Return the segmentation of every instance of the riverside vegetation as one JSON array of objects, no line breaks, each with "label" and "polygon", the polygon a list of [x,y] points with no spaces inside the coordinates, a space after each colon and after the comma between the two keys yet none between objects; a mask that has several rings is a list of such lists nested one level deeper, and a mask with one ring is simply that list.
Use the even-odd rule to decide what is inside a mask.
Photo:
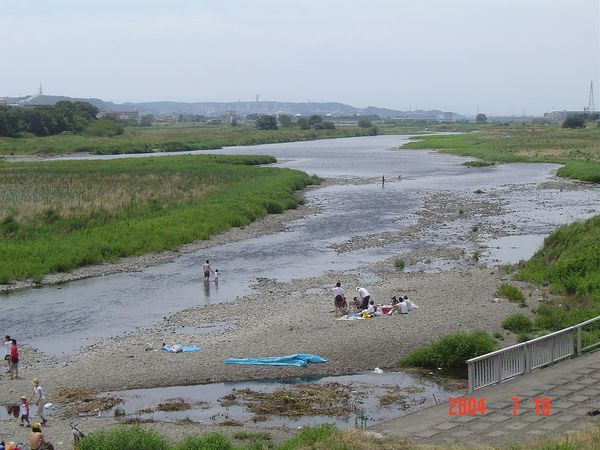
[{"label": "riverside vegetation", "polygon": [[47,273],[68,271],[80,266],[115,260],[120,257],[178,248],[183,243],[204,239],[233,227],[241,227],[269,213],[278,213],[297,206],[300,201],[294,191],[319,181],[299,171],[255,166],[276,161],[272,156],[187,155],[168,158],[123,159],[100,161],[61,161],[26,163],[0,163],[0,284],[28,278],[38,281]]},{"label": "riverside vegetation", "polygon": [[[83,438],[80,444],[80,450],[118,450],[122,449],[139,450],[202,450],[206,449],[233,450],[269,449],[288,450],[328,449],[345,450],[441,450],[459,447],[428,444],[420,444],[401,439],[386,437],[382,438],[354,429],[344,431],[325,425],[319,427],[303,429],[295,436],[280,444],[273,443],[268,433],[256,432],[238,432],[233,435],[234,442],[223,434],[213,432],[195,436],[189,436],[178,443],[172,443],[151,429],[138,426],[128,428],[120,427],[94,432]],[[512,450],[547,450],[551,449],[574,450],[593,450],[598,448],[597,444],[600,439],[600,427],[594,426],[586,430],[561,438],[538,438],[528,443],[510,444]]]},{"label": "riverside vegetation", "polygon": [[503,126],[495,125],[481,125],[478,133],[454,135],[420,137],[418,141],[407,143],[401,148],[410,149],[436,149],[456,155],[476,157],[488,162],[544,162],[565,164],[558,172],[559,176],[586,181],[600,182],[600,127],[595,127],[580,129],[566,129],[556,125],[535,125],[528,124]]},{"label": "riverside vegetation", "polygon": [[373,128],[366,129],[354,126],[339,126],[335,129],[324,129],[320,130],[310,129],[287,128],[270,130],[262,130],[252,126],[235,126],[194,125],[180,124],[182,125],[141,127],[126,127],[122,133],[111,136],[101,136],[67,133],[42,137],[29,136],[10,138],[0,138],[0,155],[24,155],[47,154],[53,155],[83,152],[99,154],[146,153],[161,151],[179,151],[217,149],[227,146],[266,144],[331,138],[365,136],[376,134],[377,130]]}]

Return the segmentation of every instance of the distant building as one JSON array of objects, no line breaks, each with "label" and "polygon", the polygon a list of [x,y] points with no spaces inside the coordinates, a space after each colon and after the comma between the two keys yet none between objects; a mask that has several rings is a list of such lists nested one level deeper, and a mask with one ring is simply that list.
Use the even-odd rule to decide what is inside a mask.
[{"label": "distant building", "polygon": [[578,110],[580,111],[572,110],[571,111],[565,110],[562,111],[554,110],[544,114],[544,119],[559,121],[563,121],[567,118],[572,116],[579,115],[589,114],[589,111],[585,110]]},{"label": "distant building", "polygon": [[3,98],[0,98],[0,106],[3,106],[7,105],[7,101]]},{"label": "distant building", "polygon": [[135,121],[141,123],[142,116],[138,109],[134,109],[133,111],[100,111],[97,116],[99,118],[107,118],[115,120],[124,121],[128,122],[129,121]]}]

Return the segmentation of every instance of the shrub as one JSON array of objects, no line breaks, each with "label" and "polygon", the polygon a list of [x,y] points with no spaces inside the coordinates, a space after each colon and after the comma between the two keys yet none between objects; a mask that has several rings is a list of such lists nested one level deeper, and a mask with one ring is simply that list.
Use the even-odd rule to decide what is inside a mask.
[{"label": "shrub", "polygon": [[234,448],[232,444],[228,438],[218,433],[209,433],[201,436],[189,436],[183,440],[180,444],[176,445],[173,450],[229,450]]},{"label": "shrub", "polygon": [[502,283],[497,290],[496,295],[500,297],[505,298],[512,302],[525,303],[525,298],[521,291],[516,287],[508,283]]},{"label": "shrub", "polygon": [[400,258],[396,258],[394,261],[394,267],[399,270],[403,270],[404,269],[406,264],[404,260]]},{"label": "shrub", "polygon": [[169,445],[166,439],[158,435],[155,431],[137,426],[129,428],[122,426],[109,429],[93,432],[85,436],[81,441],[79,446],[79,450],[120,450],[124,449],[131,450],[165,450],[169,449]]},{"label": "shrub", "polygon": [[340,433],[340,431],[331,425],[323,425],[323,426],[312,428],[305,428],[293,438],[287,441],[279,447],[279,450],[291,450],[303,448],[327,448],[325,447],[317,447],[316,444],[329,439],[335,434]]},{"label": "shrub", "polygon": [[483,331],[476,331],[469,333],[459,333],[446,336],[428,346],[417,349],[409,353],[400,363],[405,366],[432,368],[442,367],[443,368],[460,368],[464,367],[466,360],[493,351],[495,347],[495,343],[492,337]]},{"label": "shrub", "polygon": [[85,130],[85,134],[93,136],[110,137],[124,134],[124,127],[120,124],[110,119],[101,119],[91,123]]},{"label": "shrub", "polygon": [[534,325],[532,320],[528,317],[522,314],[514,314],[507,317],[501,324],[502,328],[506,329],[515,333],[525,333],[529,332],[533,329]]}]

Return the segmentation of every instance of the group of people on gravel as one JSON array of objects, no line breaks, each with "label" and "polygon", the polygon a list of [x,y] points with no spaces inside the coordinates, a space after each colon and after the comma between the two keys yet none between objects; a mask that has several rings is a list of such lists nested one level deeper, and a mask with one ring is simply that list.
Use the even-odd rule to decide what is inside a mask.
[{"label": "group of people on gravel", "polygon": [[[11,413],[16,416],[20,426],[31,426],[31,432],[29,436],[29,448],[32,450],[53,450],[53,445],[46,440],[42,432],[42,425],[46,424],[47,420],[44,413],[44,406],[46,403],[46,398],[42,387],[38,379],[34,378],[31,382],[33,387],[32,393],[29,397],[21,395],[19,404],[11,407]],[[6,372],[9,376],[9,379],[19,379],[19,374],[18,369],[20,356],[16,339],[6,335],[3,345],[7,367]],[[36,407],[36,413],[41,422],[30,423],[31,412],[30,411],[32,402]],[[4,441],[0,441],[0,450],[6,447]]]},{"label": "group of people on gravel", "polygon": [[358,296],[353,297],[352,308],[350,306],[346,298],[345,293],[339,280],[333,289],[335,312],[338,317],[344,316],[352,312],[357,312],[366,314],[370,316],[384,314],[388,315],[395,314],[406,314],[413,309],[418,308],[406,295],[397,297],[395,296],[392,297],[389,304],[379,304],[375,305],[374,301],[366,288],[362,287],[356,287]]}]

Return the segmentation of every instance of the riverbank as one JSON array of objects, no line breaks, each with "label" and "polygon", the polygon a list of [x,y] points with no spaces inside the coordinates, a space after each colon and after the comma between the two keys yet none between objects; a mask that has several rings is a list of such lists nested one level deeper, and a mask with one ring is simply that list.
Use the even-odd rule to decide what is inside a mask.
[{"label": "riverbank", "polygon": [[484,161],[504,163],[511,162],[541,162],[566,164],[556,172],[562,177],[593,182],[600,182],[600,127],[593,127],[582,129],[564,129],[557,125],[524,125],[506,124],[508,126],[484,125],[475,133],[442,136],[438,135],[424,136],[402,146],[403,149],[434,149],[455,155],[476,157]]}]

